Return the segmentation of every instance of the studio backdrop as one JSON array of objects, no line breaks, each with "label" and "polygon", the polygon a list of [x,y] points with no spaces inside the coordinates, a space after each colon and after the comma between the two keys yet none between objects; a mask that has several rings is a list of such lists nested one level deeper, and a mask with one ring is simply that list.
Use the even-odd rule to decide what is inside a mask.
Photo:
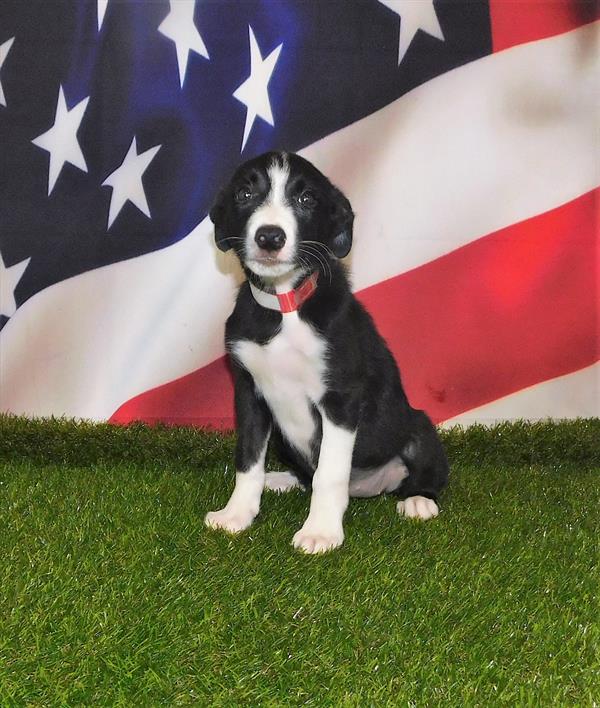
[{"label": "studio backdrop", "polygon": [[2,0],[0,12],[0,412],[126,422],[136,419],[228,428],[233,424],[232,390],[223,345],[223,331],[240,278],[232,257],[216,253],[208,210],[217,191],[240,162],[272,148],[301,152],[347,194],[356,213],[354,246],[348,261],[355,292],[371,313],[399,363],[411,403],[441,422],[599,415],[600,402],[598,211],[599,160],[598,89],[600,76],[598,4],[592,0],[173,0],[169,2]]}]

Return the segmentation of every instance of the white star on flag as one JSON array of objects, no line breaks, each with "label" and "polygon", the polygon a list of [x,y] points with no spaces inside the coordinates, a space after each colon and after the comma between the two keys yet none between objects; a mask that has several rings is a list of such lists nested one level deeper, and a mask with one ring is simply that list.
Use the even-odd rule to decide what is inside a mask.
[{"label": "white star on flag", "polygon": [[233,96],[247,107],[247,111],[242,146],[240,152],[242,152],[256,117],[259,116],[273,127],[274,123],[268,92],[268,85],[283,45],[282,43],[263,60],[252,28],[249,25],[250,55],[251,64],[250,75],[234,92]]},{"label": "white star on flag", "polygon": [[49,130],[32,140],[32,143],[50,153],[48,184],[48,196],[51,192],[66,161],[87,173],[87,166],[76,136],[83,118],[89,99],[89,95],[69,110],[67,107],[62,84],[59,89],[59,93],[54,123]]},{"label": "white star on flag", "polygon": [[101,29],[108,4],[108,0],[97,0],[97,16],[98,32]]},{"label": "white star on flag", "polygon": [[445,39],[435,11],[433,0],[378,0],[400,17],[398,62],[399,66],[419,28],[442,41]]},{"label": "white star on flag", "polygon": [[[0,45],[0,70],[3,64],[7,57],[9,51],[13,43],[15,38],[12,37]],[[7,106],[5,96],[1,82],[0,83],[0,105]]]},{"label": "white star on flag", "polygon": [[170,39],[175,43],[177,56],[180,83],[180,87],[183,87],[189,56],[189,52],[193,51],[208,59],[209,55],[205,45],[194,23],[194,17],[195,0],[171,0],[169,13],[158,28],[158,31]]},{"label": "white star on flag", "polygon": [[28,258],[14,265],[7,268],[0,253],[0,316],[4,316],[10,318],[16,311],[17,307],[14,295],[14,291],[20,280],[31,259]]},{"label": "white star on flag", "polygon": [[151,217],[142,182],[142,176],[162,145],[158,145],[138,154],[135,135],[121,165],[105,179],[101,186],[110,186],[112,191],[109,209],[107,230],[109,229],[126,202],[130,201],[149,218]]}]

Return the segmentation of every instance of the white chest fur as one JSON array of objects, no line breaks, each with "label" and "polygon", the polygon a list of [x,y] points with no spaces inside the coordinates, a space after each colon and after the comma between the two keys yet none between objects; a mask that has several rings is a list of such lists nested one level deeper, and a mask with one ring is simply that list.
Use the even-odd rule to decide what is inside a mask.
[{"label": "white chest fur", "polygon": [[314,422],[310,405],[318,403],[324,394],[325,354],[325,342],[308,324],[300,319],[295,311],[284,315],[280,332],[265,346],[246,340],[240,340],[234,344],[232,353],[253,377],[257,390],[267,403],[282,433],[295,447],[306,455],[310,454],[310,444],[314,431]]}]

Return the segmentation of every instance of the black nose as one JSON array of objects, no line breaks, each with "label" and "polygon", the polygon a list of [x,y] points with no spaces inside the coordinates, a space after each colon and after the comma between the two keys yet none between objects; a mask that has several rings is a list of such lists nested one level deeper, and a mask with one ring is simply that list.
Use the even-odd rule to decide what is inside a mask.
[{"label": "black nose", "polygon": [[268,251],[276,251],[281,249],[285,243],[286,239],[285,232],[280,227],[271,225],[266,225],[258,228],[255,235],[255,240],[259,247]]}]

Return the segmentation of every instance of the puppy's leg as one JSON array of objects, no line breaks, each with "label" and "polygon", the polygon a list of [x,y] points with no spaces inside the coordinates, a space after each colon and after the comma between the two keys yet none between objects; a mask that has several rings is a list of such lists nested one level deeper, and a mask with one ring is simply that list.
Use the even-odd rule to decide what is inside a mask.
[{"label": "puppy's leg", "polygon": [[293,545],[307,553],[318,553],[332,549],[342,544],[344,538],[343,525],[343,516],[348,504],[349,496],[349,484],[351,465],[356,432],[335,423],[327,416],[324,410],[320,408],[322,419],[322,438],[318,464],[313,478],[311,502],[309,514],[303,526],[293,537]]},{"label": "puppy's leg", "polygon": [[253,382],[249,374],[244,370],[234,366],[235,384],[235,406],[238,425],[236,447],[236,482],[234,490],[226,506],[222,510],[206,513],[205,524],[213,528],[220,528],[231,533],[237,533],[249,527],[258,513],[265,480],[264,462],[271,428],[271,414],[263,399],[259,398],[256,394]]},{"label": "puppy's leg", "polygon": [[409,518],[425,520],[435,517],[439,512],[437,501],[439,495],[448,482],[449,469],[445,453],[437,432],[428,417],[421,411],[413,411],[412,430],[409,442],[404,447],[401,454],[409,473],[397,492],[403,499],[396,504],[398,513]]}]

